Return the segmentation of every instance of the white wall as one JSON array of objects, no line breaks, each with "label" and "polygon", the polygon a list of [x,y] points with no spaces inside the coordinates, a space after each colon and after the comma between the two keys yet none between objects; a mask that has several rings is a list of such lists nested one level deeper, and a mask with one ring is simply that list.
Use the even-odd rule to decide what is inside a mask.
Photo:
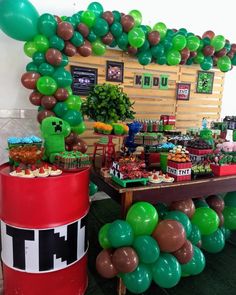
[{"label": "white wall", "polygon": [[[184,0],[167,0],[163,1],[151,0],[144,0],[140,1],[134,0],[99,0],[105,10],[118,10],[127,13],[133,9],[137,9],[141,11],[143,16],[143,24],[153,25],[157,22],[162,21],[170,28],[179,28],[184,27],[188,30],[200,35],[205,31],[209,29],[213,30],[216,34],[221,34],[231,41],[236,43],[234,0],[221,1],[209,0],[200,0],[196,1]],[[24,55],[23,48],[23,43],[9,38],[0,31],[0,77],[1,81],[0,100],[0,109],[17,109],[21,108],[30,109],[35,108],[28,101],[29,90],[24,89],[20,82],[21,74],[25,71],[25,67],[29,59]],[[40,14],[47,12],[52,14],[56,14],[60,16],[65,15],[69,16],[80,10],[85,10],[91,1],[61,0],[30,0]],[[236,99],[235,95],[236,91],[236,68],[226,74],[224,95],[223,100],[222,117],[227,114],[230,115],[236,115]]]}]

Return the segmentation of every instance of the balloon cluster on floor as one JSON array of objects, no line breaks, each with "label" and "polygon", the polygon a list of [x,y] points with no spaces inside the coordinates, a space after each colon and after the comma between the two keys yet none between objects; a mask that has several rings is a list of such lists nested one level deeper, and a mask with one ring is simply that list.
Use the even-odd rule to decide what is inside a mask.
[{"label": "balloon cluster on floor", "polygon": [[106,224],[99,230],[99,243],[103,249],[96,258],[96,268],[99,274],[105,278],[112,278],[116,276],[122,279],[123,283],[130,292],[138,294],[145,292],[150,286],[152,281],[163,288],[171,288],[178,284],[182,276],[183,277],[200,274],[205,269],[205,256],[200,248],[209,253],[217,253],[224,249],[225,241],[230,237],[230,230],[236,230],[236,193],[229,193],[225,198],[225,202],[220,196],[212,195],[205,199],[198,199],[194,202],[190,199],[182,201],[173,202],[169,207],[160,202],[156,207],[146,202],[139,202],[132,205],[128,212],[125,220],[116,220],[111,223]]}]

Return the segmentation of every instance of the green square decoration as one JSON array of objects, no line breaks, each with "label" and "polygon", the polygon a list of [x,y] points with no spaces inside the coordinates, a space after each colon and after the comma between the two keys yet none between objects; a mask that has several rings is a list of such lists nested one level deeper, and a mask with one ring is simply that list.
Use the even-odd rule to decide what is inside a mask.
[{"label": "green square decoration", "polygon": [[198,71],[198,75],[196,91],[197,93],[212,94],[213,85],[214,81],[214,72],[204,71]]},{"label": "green square decoration", "polygon": [[152,88],[152,83],[153,77],[152,77],[153,75],[148,73],[144,73],[142,77],[142,88],[147,89]]},{"label": "green square decoration", "polygon": [[168,85],[169,81],[169,75],[163,74],[161,74],[160,77],[160,84],[159,88],[162,90],[167,90],[169,87],[169,83]]}]

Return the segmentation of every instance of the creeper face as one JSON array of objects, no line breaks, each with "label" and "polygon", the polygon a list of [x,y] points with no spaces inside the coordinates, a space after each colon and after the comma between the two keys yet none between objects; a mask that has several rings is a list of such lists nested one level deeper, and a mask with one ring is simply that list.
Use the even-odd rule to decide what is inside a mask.
[{"label": "creeper face", "polygon": [[42,121],[41,130],[44,137],[46,137],[54,135],[61,135],[65,137],[69,135],[70,131],[70,127],[68,123],[59,118],[55,117],[49,117],[47,118],[46,118]]}]

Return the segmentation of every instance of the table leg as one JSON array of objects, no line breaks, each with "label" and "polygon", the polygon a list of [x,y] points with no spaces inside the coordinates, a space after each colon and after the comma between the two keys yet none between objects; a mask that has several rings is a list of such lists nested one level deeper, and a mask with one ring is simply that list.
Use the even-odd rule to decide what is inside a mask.
[{"label": "table leg", "polygon": [[[133,192],[131,191],[122,194],[121,207],[121,217],[124,218],[125,218],[128,210],[131,205],[132,205],[133,201]],[[118,284],[117,291],[118,295],[125,295],[126,293],[126,288],[121,278],[118,279]]]}]

